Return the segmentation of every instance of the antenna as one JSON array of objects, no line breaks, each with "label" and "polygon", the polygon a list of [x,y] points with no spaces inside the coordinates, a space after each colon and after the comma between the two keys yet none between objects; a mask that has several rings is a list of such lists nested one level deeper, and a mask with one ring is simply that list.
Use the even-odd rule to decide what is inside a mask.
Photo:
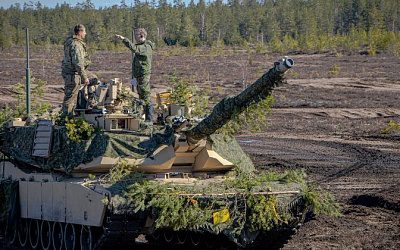
[{"label": "antenna", "polygon": [[[136,44],[134,32],[134,28],[133,26],[132,33],[132,40],[131,40],[133,44]],[[132,71],[130,72],[134,72],[134,68],[133,64],[134,56],[135,56],[133,52],[132,53],[132,65],[131,63],[132,67]]]},{"label": "antenna", "polygon": [[30,73],[29,54],[29,28],[26,28],[26,107],[27,117],[29,118],[31,110],[30,107]]}]

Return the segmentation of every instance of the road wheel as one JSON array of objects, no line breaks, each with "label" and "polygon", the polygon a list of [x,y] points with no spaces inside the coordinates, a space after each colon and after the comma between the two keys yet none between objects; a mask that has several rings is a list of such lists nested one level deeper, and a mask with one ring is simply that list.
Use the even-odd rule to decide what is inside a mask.
[{"label": "road wheel", "polygon": [[39,245],[40,241],[40,231],[39,222],[40,221],[31,219],[29,223],[29,239],[30,245],[32,249],[37,249]]},{"label": "road wheel", "polygon": [[190,234],[190,238],[192,245],[196,247],[200,245],[201,242],[201,238],[199,233],[191,232]]},{"label": "road wheel", "polygon": [[55,222],[53,223],[52,232],[52,236],[53,248],[56,250],[61,250],[63,246],[63,225],[59,222]]},{"label": "road wheel", "polygon": [[76,239],[76,234],[75,227],[73,224],[67,223],[65,226],[64,233],[64,237],[65,249],[67,250],[71,250],[75,249]]},{"label": "road wheel", "polygon": [[6,233],[5,237],[6,237],[7,244],[10,246],[14,244],[17,240],[18,234],[18,229],[17,225],[7,225]]},{"label": "road wheel", "polygon": [[41,245],[43,250],[47,250],[51,248],[51,231],[52,233],[51,223],[48,221],[42,221],[41,226],[41,231],[40,235]]},{"label": "road wheel", "polygon": [[93,244],[93,239],[92,232],[90,226],[82,226],[80,237],[80,242],[81,250],[92,250]]},{"label": "road wheel", "polygon": [[158,241],[160,238],[160,231],[159,230],[155,230],[151,235],[152,239],[156,241]]},{"label": "road wheel", "polygon": [[18,230],[18,237],[19,243],[21,247],[25,247],[28,241],[28,220],[26,219],[22,219],[19,221]]},{"label": "road wheel", "polygon": [[178,231],[176,235],[177,236],[177,240],[178,244],[182,244],[181,245],[185,244],[185,243],[187,239],[187,235],[188,235],[187,231]]},{"label": "road wheel", "polygon": [[163,234],[165,242],[167,243],[171,243],[173,240],[174,236],[173,232],[169,230],[165,230]]}]

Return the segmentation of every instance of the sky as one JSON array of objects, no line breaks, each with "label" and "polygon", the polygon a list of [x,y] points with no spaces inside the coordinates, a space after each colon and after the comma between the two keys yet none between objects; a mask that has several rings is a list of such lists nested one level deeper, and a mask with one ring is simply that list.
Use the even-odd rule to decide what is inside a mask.
[{"label": "sky", "polygon": [[[12,4],[19,3],[20,3],[22,7],[25,2],[28,3],[33,2],[35,3],[39,1],[40,2],[44,5],[48,7],[55,7],[57,3],[61,3],[60,4],[65,2],[73,6],[80,2],[83,2],[83,0],[0,0],[0,7],[7,8],[9,8]],[[91,0],[94,4],[96,8],[103,7],[107,7],[115,5],[119,5],[121,2],[121,0]],[[129,7],[133,1],[134,0],[125,0],[126,3]],[[184,2],[188,2],[191,0],[184,0]]]}]

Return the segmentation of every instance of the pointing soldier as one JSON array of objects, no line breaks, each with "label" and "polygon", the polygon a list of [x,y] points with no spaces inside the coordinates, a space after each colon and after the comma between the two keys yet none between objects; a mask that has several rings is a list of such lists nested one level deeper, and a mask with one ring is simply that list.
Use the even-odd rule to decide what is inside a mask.
[{"label": "pointing soldier", "polygon": [[64,44],[64,58],[62,62],[62,75],[65,82],[64,95],[63,105],[62,109],[63,113],[63,116],[72,116],[77,102],[78,93],[81,86],[89,84],[89,75],[93,76],[87,69],[88,65],[91,63],[88,55],[86,45],[83,40],[85,39],[86,35],[86,30],[83,24],[79,24],[74,27],[74,35],[67,38]]},{"label": "pointing soldier", "polygon": [[155,46],[152,42],[146,40],[147,36],[146,30],[142,28],[137,28],[139,29],[135,29],[134,33],[136,44],[133,44],[129,39],[124,37],[120,35],[115,35],[115,37],[123,42],[125,46],[129,48],[134,54],[132,65],[132,83],[137,82],[137,86],[139,97],[144,101],[145,121],[150,122],[152,121],[154,112],[153,108],[151,104],[150,95],[150,84],[149,84],[151,73],[151,66],[153,51]]}]

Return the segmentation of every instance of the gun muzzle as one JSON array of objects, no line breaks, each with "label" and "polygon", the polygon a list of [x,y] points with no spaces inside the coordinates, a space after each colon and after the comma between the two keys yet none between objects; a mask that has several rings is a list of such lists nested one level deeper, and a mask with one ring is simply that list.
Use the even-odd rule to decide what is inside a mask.
[{"label": "gun muzzle", "polygon": [[286,72],[286,71],[294,66],[294,60],[286,56],[280,60],[279,61],[275,63],[275,69],[280,72],[282,73]]}]

